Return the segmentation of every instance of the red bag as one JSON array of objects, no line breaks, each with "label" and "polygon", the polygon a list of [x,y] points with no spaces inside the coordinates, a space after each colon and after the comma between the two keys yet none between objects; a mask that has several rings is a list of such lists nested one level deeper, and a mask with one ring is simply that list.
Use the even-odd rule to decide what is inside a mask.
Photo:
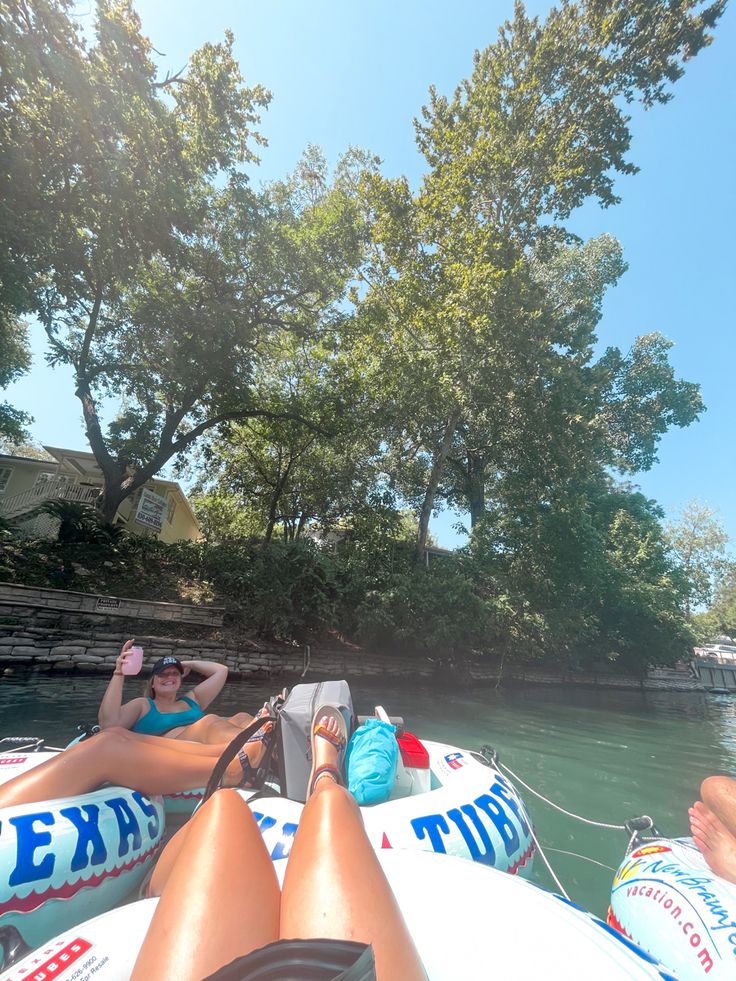
[{"label": "red bag", "polygon": [[397,738],[403,764],[406,768],[429,769],[429,755],[427,750],[419,739],[409,732],[405,732]]}]

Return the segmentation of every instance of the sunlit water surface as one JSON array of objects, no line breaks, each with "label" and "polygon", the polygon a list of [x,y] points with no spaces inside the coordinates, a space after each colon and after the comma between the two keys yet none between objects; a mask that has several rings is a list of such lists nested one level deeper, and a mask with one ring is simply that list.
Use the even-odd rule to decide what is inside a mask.
[{"label": "sunlit water surface", "polygon": [[[352,686],[356,712],[365,713],[382,703],[391,714],[404,716],[407,726],[418,735],[475,750],[485,743],[495,746],[501,760],[538,791],[576,813],[604,822],[620,823],[633,815],[650,814],[663,832],[672,836],[687,833],[686,809],[697,794],[700,781],[711,772],[732,772],[736,749],[736,703],[729,698],[695,694],[627,692],[533,688],[506,691],[478,690],[466,693],[449,693],[428,687],[412,689],[357,681]],[[540,839],[557,874],[575,901],[601,915],[605,913],[613,871],[577,857],[583,855],[613,869],[619,864],[626,845],[625,833],[592,828],[559,814],[519,787],[531,812]],[[103,678],[43,677],[0,679],[0,735],[43,735],[50,744],[65,745],[75,734],[79,721],[93,721],[106,683]],[[277,686],[277,682],[231,682],[213,707],[223,714],[259,706]],[[534,876],[539,883],[553,885],[541,861],[537,858]],[[130,681],[126,684],[131,698],[142,685]]]}]

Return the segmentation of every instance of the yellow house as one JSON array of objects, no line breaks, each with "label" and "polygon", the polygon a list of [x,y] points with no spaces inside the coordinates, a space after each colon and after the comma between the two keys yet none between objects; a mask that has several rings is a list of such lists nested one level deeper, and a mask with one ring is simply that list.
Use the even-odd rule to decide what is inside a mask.
[{"label": "yellow house", "polygon": [[[40,537],[55,534],[56,526],[54,519],[46,516],[23,519],[47,499],[61,499],[93,504],[99,495],[103,485],[103,476],[92,453],[44,446],[51,459],[43,460],[0,454],[0,515],[11,520],[27,533]],[[114,522],[132,533],[154,536],[166,543],[184,540],[199,540],[202,534],[186,496],[177,482],[153,478],[120,505]]]}]

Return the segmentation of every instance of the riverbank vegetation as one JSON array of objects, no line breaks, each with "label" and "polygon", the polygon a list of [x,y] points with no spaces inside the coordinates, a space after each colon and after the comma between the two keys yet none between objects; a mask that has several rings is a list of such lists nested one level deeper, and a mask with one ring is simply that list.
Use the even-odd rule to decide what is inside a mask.
[{"label": "riverbank vegetation", "polygon": [[[597,332],[605,296],[627,269],[620,245],[607,234],[583,243],[571,230],[570,217],[585,200],[615,206],[615,175],[634,174],[627,104],[665,104],[687,61],[707,45],[725,4],[578,0],[550,10],[546,20],[529,17],[520,2],[495,43],[475,55],[470,75],[450,98],[432,90],[414,128],[427,167],[420,187],[383,175],[377,157],[349,148],[332,169],[314,146],[285,179],[256,187],[252,178],[269,92],[243,79],[231,38],[198,49],[181,72],[160,77],[154,50],[128,0],[97,0],[95,28],[85,37],[65,0],[2,1],[4,66],[0,104],[0,193],[7,204],[0,235],[3,256],[0,330],[11,336],[23,316],[36,315],[46,330],[51,362],[71,365],[89,443],[104,476],[100,527],[52,545],[7,540],[0,571],[21,582],[81,567],[94,589],[180,591],[186,582],[227,603],[249,629],[286,638],[336,634],[353,642],[425,652],[554,654],[575,663],[601,658],[624,665],[674,661],[693,641],[687,612],[694,581],[667,541],[658,507],[623,481],[654,464],[659,440],[668,427],[692,424],[703,408],[697,384],[676,378],[662,334],[632,335],[630,349],[599,348]],[[106,532],[120,503],[169,463],[190,478],[205,542],[167,546]],[[430,516],[448,505],[467,515],[468,546],[450,555],[428,549]],[[107,428],[100,418],[111,404],[119,409]]]}]

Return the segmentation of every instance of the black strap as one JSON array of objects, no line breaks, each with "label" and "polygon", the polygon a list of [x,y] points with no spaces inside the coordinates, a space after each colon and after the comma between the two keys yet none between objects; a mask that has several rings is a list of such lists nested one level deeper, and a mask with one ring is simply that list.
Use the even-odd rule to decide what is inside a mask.
[{"label": "black strap", "polygon": [[[202,805],[219,789],[225,770],[251,736],[255,734],[262,726],[270,722],[277,723],[277,716],[271,715],[256,718],[244,729],[236,735],[226,747],[215,765],[206,787],[202,801]],[[257,770],[258,779],[265,779],[266,773],[260,764]]]}]

